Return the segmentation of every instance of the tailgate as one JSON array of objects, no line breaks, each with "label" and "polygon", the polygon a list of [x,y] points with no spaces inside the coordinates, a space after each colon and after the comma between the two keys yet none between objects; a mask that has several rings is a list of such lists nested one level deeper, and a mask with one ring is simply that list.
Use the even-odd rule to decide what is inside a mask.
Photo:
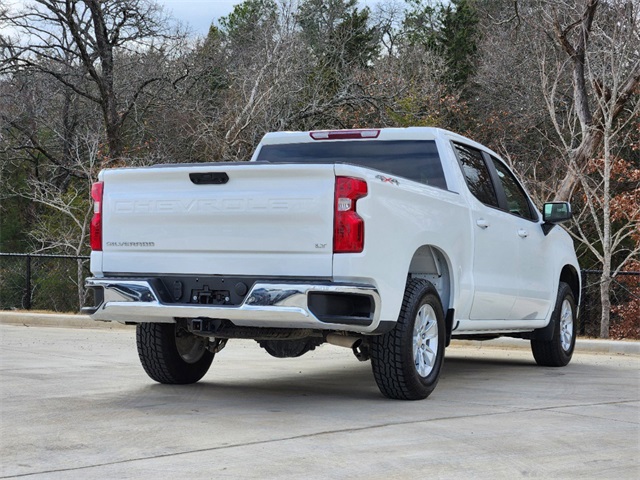
[{"label": "tailgate", "polygon": [[[104,171],[103,224],[103,273],[137,273],[292,276],[331,277],[332,271],[333,212],[335,178],[333,165],[228,164],[221,163],[193,166],[164,166],[148,168],[110,170]],[[227,183],[212,183],[206,179],[224,179],[228,177]]]}]

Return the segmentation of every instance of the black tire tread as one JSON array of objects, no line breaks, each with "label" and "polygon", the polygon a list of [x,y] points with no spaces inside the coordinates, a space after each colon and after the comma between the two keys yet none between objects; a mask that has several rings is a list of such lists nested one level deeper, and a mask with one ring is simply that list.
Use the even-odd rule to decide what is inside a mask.
[{"label": "black tire tread", "polygon": [[[567,283],[560,282],[558,291],[558,295],[551,321],[556,322],[553,338],[550,340],[541,340],[531,339],[531,345],[532,353],[537,364],[541,366],[556,367],[566,366],[570,362],[575,345],[575,338],[577,326],[575,315],[576,311],[575,306],[575,300],[571,289]],[[574,322],[574,338],[571,350],[567,353],[562,348],[560,340],[560,332],[559,319],[563,300],[568,297],[571,301],[573,306]]]},{"label": "black tire tread", "polygon": [[[404,400],[413,400],[422,399],[426,396],[412,388],[412,382],[407,376],[403,367],[405,363],[402,338],[406,333],[407,329],[412,328],[411,322],[402,321],[415,303],[419,301],[425,294],[434,296],[438,303],[440,303],[439,296],[431,283],[423,279],[410,279],[406,287],[398,323],[394,329],[383,335],[377,336],[372,339],[371,352],[372,367],[375,380],[382,394],[388,398]],[[436,381],[427,395],[435,388]]]},{"label": "black tire tread", "polygon": [[206,374],[212,362],[214,356],[212,352],[206,351],[200,360],[192,364],[185,362],[178,352],[175,342],[175,324],[149,323],[139,323],[136,328],[136,340],[139,357],[144,370],[151,379],[163,384],[189,384],[197,382]]}]

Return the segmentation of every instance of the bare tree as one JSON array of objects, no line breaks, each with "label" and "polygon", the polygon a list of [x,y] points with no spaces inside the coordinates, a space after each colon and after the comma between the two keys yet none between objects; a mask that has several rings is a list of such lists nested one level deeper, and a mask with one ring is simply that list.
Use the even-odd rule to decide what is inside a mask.
[{"label": "bare tree", "polygon": [[[634,157],[629,134],[638,120],[639,74],[638,2],[626,0],[590,1],[493,0],[480,3],[484,21],[479,69],[474,79],[476,86],[472,107],[478,122],[473,134],[503,153],[509,152],[512,165],[524,174],[529,188],[540,204],[554,198],[573,201],[576,220],[570,231],[580,243],[581,263],[590,267],[592,261],[605,271],[600,283],[602,336],[608,335],[611,277],[638,258],[639,233],[638,228],[638,183],[631,181],[640,167]],[[620,175],[623,171],[629,172],[624,181]]]},{"label": "bare tree", "polygon": [[[211,31],[206,42],[218,52],[210,56],[211,62],[205,70],[220,72],[220,83],[225,87],[216,90],[213,102],[200,101],[193,109],[200,120],[195,123],[193,135],[196,142],[204,145],[212,160],[241,160],[248,159],[259,140],[268,130],[329,128],[354,126],[349,114],[368,108],[380,111],[379,100],[390,95],[380,84],[374,84],[367,70],[374,71],[353,47],[358,41],[368,46],[371,29],[365,22],[368,14],[356,11],[355,7],[336,3],[333,7],[336,11],[320,12],[320,19],[305,17],[314,27],[320,26],[333,33],[331,38],[320,35],[305,35],[297,2],[288,1],[248,0],[238,6],[230,16],[222,19],[220,29]],[[348,64],[350,68],[338,68]],[[211,78],[204,77],[207,82],[211,82]]]},{"label": "bare tree", "polygon": [[[601,314],[601,337],[608,338],[610,318],[610,290],[612,277],[638,256],[640,248],[637,237],[640,215],[637,205],[627,205],[622,215],[614,211],[616,194],[621,193],[614,188],[616,167],[626,160],[620,156],[629,143],[626,135],[632,122],[637,122],[640,109],[640,11],[637,2],[626,0],[615,0],[602,4],[597,0],[588,0],[576,7],[561,4],[547,10],[547,25],[552,25],[555,44],[562,50],[539,49],[541,80],[545,100],[558,142],[558,150],[566,160],[566,172],[557,187],[556,200],[568,200],[576,188],[580,190],[585,206],[574,225],[577,238],[582,242],[601,265],[603,273],[600,280]],[[565,73],[571,70],[571,79],[567,80]]]},{"label": "bare tree", "polygon": [[[83,254],[88,243],[89,227],[94,208],[87,197],[87,193],[100,168],[99,153],[101,133],[84,130],[75,135],[73,144],[68,145],[70,157],[74,159],[74,181],[67,184],[62,188],[56,187],[51,178],[55,172],[55,166],[41,166],[40,175],[28,178],[25,187],[16,186],[2,181],[6,194],[20,196],[41,207],[29,234],[32,252],[39,253],[55,252],[79,256]],[[85,292],[83,283],[84,273],[82,260],[78,260],[75,281],[79,305],[83,305]]]},{"label": "bare tree", "polygon": [[[601,155],[587,164],[586,171],[578,177],[591,220],[595,226],[598,241],[595,242],[584,233],[579,220],[576,224],[580,239],[601,264],[603,272],[600,280],[601,314],[600,336],[607,339],[609,334],[611,302],[609,293],[612,280],[626,265],[640,257],[640,209],[637,202],[640,197],[640,164],[629,162],[620,151],[631,143],[628,139],[635,122],[640,122],[640,91],[621,101],[620,96],[626,96],[629,71],[639,70],[640,62],[638,47],[640,43],[640,11],[631,2],[610,5],[615,14],[614,21],[607,25],[595,24],[592,54],[585,60],[585,77],[597,94],[594,102],[599,120],[602,139]],[[625,187],[614,189],[614,183],[630,183]],[[624,102],[625,112],[618,112],[619,106]]]},{"label": "bare tree", "polygon": [[[85,252],[91,209],[88,192],[101,166],[110,161],[121,160],[135,132],[134,125],[165,89],[173,85],[168,82],[186,74],[168,75],[181,37],[173,32],[156,3],[144,0],[33,0],[18,9],[3,5],[0,9],[0,129],[2,133],[0,153],[3,175],[2,181],[3,203],[19,198],[26,199],[29,209],[28,230],[20,243],[30,251],[80,255]],[[83,297],[82,266],[79,262],[76,281],[80,303]],[[8,182],[9,178],[17,178],[18,182]]]},{"label": "bare tree", "polygon": [[372,17],[377,29],[383,49],[383,54],[388,56],[397,54],[399,45],[403,41],[404,33],[402,27],[402,22],[405,15],[405,4],[399,0],[389,0],[391,1],[380,2],[375,5]]},{"label": "bare tree", "polygon": [[[167,18],[163,16],[161,8],[151,0],[33,0],[19,10],[6,9],[0,13],[0,24],[12,34],[0,36],[0,74],[13,74],[21,72],[43,72],[79,96],[98,105],[101,110],[110,158],[117,159],[123,154],[124,144],[122,127],[141,97],[149,93],[153,84],[167,80],[163,63],[170,54],[170,40],[180,36],[169,31]],[[150,57],[156,66],[152,75],[142,77],[136,75],[145,59]]]},{"label": "bare tree", "polygon": [[196,85],[185,100],[184,109],[191,112],[195,121],[190,124],[189,136],[202,153],[198,156],[209,161],[232,160],[245,160],[249,158],[256,144],[267,131],[284,128],[296,106],[296,96],[300,94],[305,76],[303,72],[306,56],[300,44],[293,3],[286,1],[250,0],[236,6],[232,14],[222,19],[220,28],[212,28],[204,42],[197,47],[196,67],[198,71]]},{"label": "bare tree", "polygon": [[[616,121],[636,92],[640,84],[640,63],[637,50],[626,50],[628,66],[617,72],[616,86],[609,84],[610,78],[604,78],[605,83],[598,83],[589,78],[587,64],[594,61],[590,58],[602,52],[591,50],[594,23],[601,0],[585,0],[581,2],[545,2],[546,23],[549,27],[548,34],[553,34],[557,44],[565,52],[572,75],[573,104],[571,114],[577,119],[580,131],[567,136],[565,129],[559,128],[558,135],[564,142],[569,167],[557,190],[556,200],[569,200],[574,189],[580,181],[580,175],[590,160],[596,156],[601,148],[607,123]],[[638,25],[638,4],[632,0],[614,0],[599,7],[602,12],[601,24],[605,22],[608,16],[613,14],[625,24],[625,28],[637,31]],[[549,94],[549,107],[552,118],[557,118],[557,106],[562,100],[558,99],[557,83],[554,83]],[[638,42],[637,34],[624,38],[617,38],[615,41]],[[606,29],[598,28],[597,35],[608,35]],[[611,98],[608,94],[612,87],[616,89],[616,96]],[[601,105],[604,101],[607,105],[606,114]]]}]

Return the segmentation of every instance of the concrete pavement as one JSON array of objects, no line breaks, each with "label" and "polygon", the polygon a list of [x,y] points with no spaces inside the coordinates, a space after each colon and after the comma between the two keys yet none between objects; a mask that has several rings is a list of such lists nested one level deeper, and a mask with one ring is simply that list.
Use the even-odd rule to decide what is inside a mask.
[{"label": "concrete pavement", "polygon": [[199,384],[188,386],[162,386],[150,381],[138,363],[133,328],[99,329],[56,328],[0,324],[0,478],[84,479],[125,478],[285,478],[405,479],[418,478],[597,478],[636,479],[640,477],[640,358],[632,355],[577,353],[569,366],[559,369],[536,367],[529,350],[455,345],[448,349],[441,381],[429,400],[414,402],[389,401],[379,396],[368,363],[358,363],[348,350],[326,345],[298,359],[272,359],[252,341],[232,341],[215,359],[211,369]]}]

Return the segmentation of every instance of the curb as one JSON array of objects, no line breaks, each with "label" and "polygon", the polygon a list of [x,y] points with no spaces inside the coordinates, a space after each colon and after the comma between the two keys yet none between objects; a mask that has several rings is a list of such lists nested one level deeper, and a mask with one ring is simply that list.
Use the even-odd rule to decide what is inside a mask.
[{"label": "curb", "polygon": [[[88,316],[84,315],[20,312],[6,311],[0,311],[0,325],[38,326],[68,328],[78,328],[116,330],[130,330],[135,327],[115,322],[103,322],[91,320]],[[576,342],[576,351],[588,353],[616,354],[640,356],[640,341],[585,339],[578,338]],[[480,348],[493,348],[530,349],[529,341],[504,337],[486,341],[464,340],[452,340],[451,345]]]},{"label": "curb", "polygon": [[36,326],[89,329],[101,329],[112,330],[116,329],[121,330],[135,328],[132,326],[126,325],[116,322],[103,322],[91,320],[89,316],[85,315],[42,313],[20,312],[0,311],[0,324],[5,325],[32,326]]},{"label": "curb", "polygon": [[[576,341],[575,351],[583,353],[617,354],[637,356],[640,356],[640,341],[588,339],[578,338]],[[484,341],[464,340],[452,340],[451,345],[481,348],[520,349],[530,349],[530,344],[528,340],[504,337],[496,339]]]}]

